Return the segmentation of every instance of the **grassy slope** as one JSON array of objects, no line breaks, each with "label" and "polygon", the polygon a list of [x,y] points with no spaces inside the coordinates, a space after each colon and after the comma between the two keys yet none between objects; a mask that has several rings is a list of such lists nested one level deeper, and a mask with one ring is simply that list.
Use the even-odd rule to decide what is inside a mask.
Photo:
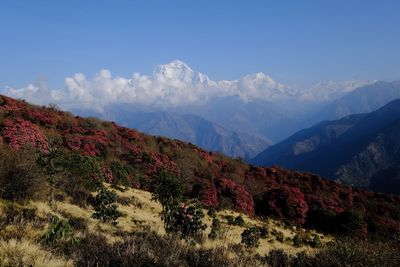
[{"label": "grassy slope", "polygon": [[[109,243],[122,242],[121,233],[130,233],[143,230],[156,232],[159,236],[166,236],[160,216],[161,205],[157,202],[151,200],[151,193],[136,189],[129,189],[122,191],[116,190],[119,198],[124,205],[119,204],[118,208],[124,215],[118,219],[119,225],[115,226],[90,218],[94,210],[90,207],[80,207],[65,201],[56,201],[51,206],[48,202],[32,201],[21,205],[5,201],[0,202],[1,223],[6,224],[0,231],[0,263],[7,258],[5,254],[7,250],[14,251],[10,255],[17,250],[12,247],[19,246],[20,254],[25,256],[25,262],[32,262],[34,266],[46,265],[51,266],[70,266],[74,263],[72,258],[66,259],[59,255],[52,254],[52,250],[45,246],[40,247],[40,240],[48,228],[48,220],[52,215],[69,220],[72,225],[76,225],[74,231],[74,237],[78,239],[82,238],[86,231],[104,235]],[[204,234],[203,241],[196,245],[197,249],[209,249],[223,247],[227,249],[241,243],[241,234],[246,227],[253,226],[268,226],[270,232],[274,229],[284,233],[286,241],[280,243],[271,233],[268,239],[262,239],[258,248],[248,249],[245,253],[265,255],[272,249],[282,249],[289,254],[296,254],[301,252],[314,253],[315,249],[305,245],[298,247],[294,246],[291,240],[296,233],[294,229],[285,228],[283,223],[272,219],[261,221],[233,211],[223,210],[217,213],[217,218],[221,219],[222,226],[220,235],[214,240],[209,240],[207,236],[211,228],[212,219],[206,215],[204,221],[208,226]],[[15,210],[34,210],[36,214],[29,218],[22,218],[15,223],[6,225],[8,210],[11,206]],[[226,215],[243,216],[245,221],[245,226],[228,225],[225,217]],[[322,239],[324,243],[331,238],[318,234]],[[232,257],[238,257],[232,250],[230,253]],[[11,240],[3,241],[12,236]]]}]

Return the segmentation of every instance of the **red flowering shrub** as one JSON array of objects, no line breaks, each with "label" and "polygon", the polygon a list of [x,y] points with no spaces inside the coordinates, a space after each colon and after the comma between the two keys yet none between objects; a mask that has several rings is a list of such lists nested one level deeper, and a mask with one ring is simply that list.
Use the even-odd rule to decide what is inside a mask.
[{"label": "red flowering shrub", "polygon": [[199,193],[199,199],[202,205],[209,207],[216,207],[218,206],[218,202],[217,189],[212,185],[208,186],[206,186],[201,189]]},{"label": "red flowering shrub", "polygon": [[30,145],[39,149],[44,152],[48,151],[49,148],[48,143],[44,135],[41,131],[37,125],[35,125],[28,121],[20,119],[14,121],[6,120],[4,123],[4,127],[1,133],[3,138],[10,146],[12,148],[17,150],[21,148],[26,145]]},{"label": "red flowering shrub", "polygon": [[308,209],[307,201],[305,201],[304,194],[297,188],[286,186],[282,186],[282,187],[270,190],[264,194],[262,204],[261,202],[262,207],[260,209],[265,215],[272,214],[278,216],[282,218],[287,218],[298,224],[304,224]]},{"label": "red flowering shrub", "polygon": [[245,190],[243,186],[237,184],[233,181],[228,179],[222,178],[217,183],[217,190],[219,195],[227,197],[231,199],[234,205],[235,209],[243,212],[249,214],[254,214],[254,202],[252,196]]},{"label": "red flowering shrub", "polygon": [[103,149],[107,147],[111,143],[110,139],[106,137],[106,134],[104,130],[93,131],[92,135],[81,135],[69,136],[66,141],[68,148],[74,151],[79,151],[82,155],[89,156],[97,156],[101,155]]}]

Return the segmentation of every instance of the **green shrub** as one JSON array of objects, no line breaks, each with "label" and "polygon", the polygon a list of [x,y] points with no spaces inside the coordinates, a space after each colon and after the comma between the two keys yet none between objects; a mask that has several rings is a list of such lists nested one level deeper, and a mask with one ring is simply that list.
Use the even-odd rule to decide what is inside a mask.
[{"label": "green shrub", "polygon": [[247,247],[259,247],[260,231],[258,227],[252,227],[244,230],[241,235],[241,243],[245,245]]},{"label": "green shrub", "polygon": [[99,184],[105,180],[104,174],[101,170],[101,167],[98,159],[94,157],[88,156],[83,156],[79,154],[70,154],[64,164],[65,169],[71,174],[75,175],[81,178],[86,188],[91,191],[95,191],[99,186]]},{"label": "green shrub", "polygon": [[298,234],[296,234],[293,239],[293,244],[298,247],[301,246],[303,242],[302,237]]},{"label": "green shrub", "polygon": [[240,215],[239,215],[236,217],[235,217],[231,215],[226,215],[225,218],[227,221],[228,225],[232,225],[241,226],[243,227],[245,223],[243,217]]},{"label": "green shrub", "polygon": [[113,177],[117,179],[117,183],[127,187],[131,187],[131,182],[129,178],[132,177],[135,172],[134,168],[128,165],[122,164],[121,162],[117,161],[113,161],[111,164],[111,170],[113,174]]},{"label": "green shrub", "polygon": [[353,210],[346,210],[338,215],[337,218],[337,229],[338,233],[342,235],[355,237],[358,238],[366,238],[368,233],[367,226],[366,222],[365,222],[363,214],[362,215],[359,211]]},{"label": "green shrub", "polygon": [[314,236],[314,237],[309,243],[311,247],[316,248],[321,247],[321,243],[322,244],[319,236],[317,235]]},{"label": "green shrub", "polygon": [[264,226],[265,227],[258,227],[258,228],[260,232],[260,237],[261,239],[265,239],[268,238],[269,234],[268,233],[268,228]]},{"label": "green shrub", "polygon": [[104,188],[100,188],[95,198],[94,197],[94,202],[93,204],[95,209],[95,213],[92,216],[93,218],[98,219],[104,222],[110,222],[114,225],[118,224],[117,219],[122,215],[117,209],[117,205],[115,204],[117,200],[117,194],[113,191],[108,190]]},{"label": "green shrub", "polygon": [[245,223],[243,217],[240,215],[236,217],[234,221],[234,224],[238,226],[244,226]]},{"label": "green shrub", "polygon": [[169,205],[176,205],[182,199],[182,195],[183,189],[181,184],[176,176],[166,171],[161,171],[155,176],[152,186],[152,199],[160,202],[164,208]]},{"label": "green shrub", "polygon": [[60,219],[59,217],[55,216],[51,218],[51,221],[47,231],[42,237],[42,241],[46,244],[54,244],[60,241],[65,241],[69,242],[73,244],[77,242],[77,241],[73,236],[73,230],[68,221],[66,220]]},{"label": "green shrub", "polygon": [[215,239],[218,235],[220,231],[221,225],[220,220],[216,218],[214,218],[212,222],[210,234],[207,236],[211,239]]},{"label": "green shrub", "polygon": [[183,204],[175,205],[166,205],[162,214],[162,221],[163,219],[165,229],[167,233],[177,233],[182,237],[180,238],[186,239],[199,236],[207,227],[203,222],[204,215],[201,208],[198,204]]}]

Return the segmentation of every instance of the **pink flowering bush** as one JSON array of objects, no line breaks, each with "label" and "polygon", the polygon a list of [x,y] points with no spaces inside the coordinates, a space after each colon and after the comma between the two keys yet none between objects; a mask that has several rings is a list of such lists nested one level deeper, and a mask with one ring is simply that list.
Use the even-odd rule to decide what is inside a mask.
[{"label": "pink flowering bush", "polygon": [[201,204],[205,206],[210,208],[214,208],[218,206],[218,194],[217,190],[214,185],[208,185],[210,186],[205,186],[202,188],[201,189],[199,193],[199,200]]},{"label": "pink flowering bush", "polygon": [[6,120],[4,123],[4,127],[1,132],[2,138],[9,144],[11,148],[18,150],[25,146],[32,146],[39,149],[44,152],[47,152],[49,148],[48,142],[38,126],[28,121],[20,119],[18,119],[15,121]]},{"label": "pink flowering bush", "polygon": [[217,187],[218,195],[225,196],[231,198],[233,203],[236,210],[252,215],[254,214],[254,202],[252,196],[247,192],[243,186],[237,185],[234,181],[227,179],[221,178],[217,183]]},{"label": "pink flowering bush", "polygon": [[304,224],[308,209],[307,203],[305,200],[304,195],[299,188],[295,188],[287,186],[282,186],[282,187],[270,190],[264,194],[263,201],[263,209],[264,213],[268,214],[272,214],[282,218],[287,218],[298,224]]}]

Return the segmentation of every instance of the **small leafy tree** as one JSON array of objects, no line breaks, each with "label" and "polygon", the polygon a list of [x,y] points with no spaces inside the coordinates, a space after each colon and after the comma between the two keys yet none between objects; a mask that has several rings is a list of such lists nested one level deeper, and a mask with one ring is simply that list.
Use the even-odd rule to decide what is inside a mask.
[{"label": "small leafy tree", "polygon": [[100,188],[95,198],[94,199],[94,203],[95,212],[92,216],[93,218],[98,219],[104,222],[110,222],[114,225],[118,224],[117,220],[122,214],[117,210],[117,206],[116,204],[117,198],[117,194],[113,191],[108,190],[104,188]]},{"label": "small leafy tree", "polygon": [[156,176],[153,182],[152,189],[152,199],[160,202],[165,209],[167,206],[174,205],[180,201],[182,197],[183,188],[177,177],[169,172],[165,171],[160,171]]}]

